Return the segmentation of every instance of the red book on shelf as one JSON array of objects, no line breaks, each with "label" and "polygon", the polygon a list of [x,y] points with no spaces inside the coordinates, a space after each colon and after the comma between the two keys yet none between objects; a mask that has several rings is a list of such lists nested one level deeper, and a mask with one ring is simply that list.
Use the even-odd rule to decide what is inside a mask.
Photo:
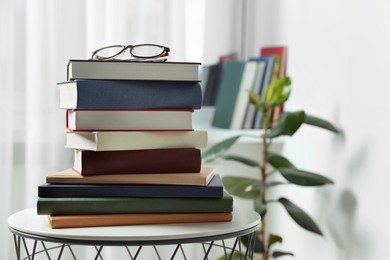
[{"label": "red book on shelf", "polygon": [[280,69],[278,75],[279,77],[283,77],[287,75],[287,47],[285,46],[268,46],[270,47],[265,47],[261,48],[260,52],[260,56],[275,56],[280,57]]},{"label": "red book on shelf", "polygon": [[[269,47],[265,47],[261,48],[260,53],[261,56],[275,56],[279,58],[280,62],[279,68],[275,68],[279,70],[275,72],[277,77],[285,77],[287,74],[287,47],[285,46],[267,46]],[[281,105],[280,105],[273,110],[272,117],[272,121],[275,122],[277,121],[283,112],[285,106]]]},{"label": "red book on shelf", "polygon": [[108,174],[124,174],[155,173],[187,173],[200,172],[201,166],[201,154],[199,149],[191,148],[179,148],[175,149],[159,149],[137,150],[109,151],[100,151],[100,152],[81,150],[75,150],[74,169],[83,176],[101,175]]}]

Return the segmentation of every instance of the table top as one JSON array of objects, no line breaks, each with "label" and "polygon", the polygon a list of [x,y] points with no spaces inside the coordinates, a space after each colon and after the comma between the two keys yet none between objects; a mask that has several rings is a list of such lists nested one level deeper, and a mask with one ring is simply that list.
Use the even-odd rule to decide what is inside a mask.
[{"label": "table top", "polygon": [[44,240],[62,242],[60,241],[75,242],[81,244],[97,242],[124,242],[129,243],[133,242],[138,243],[146,243],[161,244],[174,241],[187,242],[192,242],[222,239],[248,234],[258,229],[260,224],[260,217],[257,213],[253,211],[235,207],[233,213],[233,218],[231,222],[194,223],[166,224],[119,226],[96,227],[76,228],[54,229],[50,227],[49,221],[47,215],[37,215],[36,208],[26,209],[15,213],[8,218],[8,226],[11,231],[20,235]]}]

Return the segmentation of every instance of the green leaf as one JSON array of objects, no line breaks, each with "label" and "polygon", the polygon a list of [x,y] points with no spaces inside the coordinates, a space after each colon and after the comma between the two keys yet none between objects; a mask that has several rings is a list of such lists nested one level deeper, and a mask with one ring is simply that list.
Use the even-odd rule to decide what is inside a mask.
[{"label": "green leaf", "polygon": [[[256,231],[255,238],[255,245],[254,252],[259,253],[263,252],[264,250],[263,241],[259,238],[260,236],[260,232],[258,231]],[[240,238],[241,242],[247,247],[248,247],[248,236],[244,236]]]},{"label": "green leaf", "polygon": [[243,135],[238,135],[224,140],[214,145],[209,149],[203,153],[202,158],[204,161],[205,162],[209,162],[221,157],[225,154],[227,150],[229,150],[231,146],[235,144],[235,142]]},{"label": "green leaf", "polygon": [[257,106],[260,102],[260,98],[258,94],[254,92],[250,91],[252,92],[249,92],[249,100],[250,104],[255,105],[253,106]]},{"label": "green leaf", "polygon": [[254,210],[263,218],[265,215],[267,210],[266,205],[263,201],[261,197],[259,196],[254,199]]},{"label": "green leaf", "polygon": [[277,78],[273,79],[269,85],[267,87],[264,92],[263,99],[264,104],[269,107],[275,107],[279,104],[287,99],[289,95],[290,90],[289,86],[291,85],[291,81],[289,77],[284,77],[280,78]]},{"label": "green leaf", "polygon": [[236,161],[251,167],[260,167],[259,162],[255,160],[254,160],[244,157],[236,155],[225,155],[223,158],[226,160],[231,160]]},{"label": "green leaf", "polygon": [[284,178],[288,180],[288,181],[297,185],[304,186],[320,186],[328,184],[333,184],[333,181],[326,177],[318,174],[306,171],[304,171],[294,168],[287,168],[281,167],[283,168],[278,168],[278,169]]},{"label": "green leaf", "polygon": [[271,100],[271,107],[274,108],[279,105],[283,104],[289,97],[291,90],[290,83],[291,83],[289,79],[287,78],[281,78],[280,81],[274,90]]},{"label": "green leaf", "polygon": [[303,123],[305,118],[305,112],[303,111],[299,111],[295,112],[284,112],[276,123],[275,125],[267,135],[268,138],[273,138],[284,135],[292,136],[299,128]]},{"label": "green leaf", "polygon": [[246,187],[245,191],[249,192],[250,191],[259,191],[261,190],[270,188],[279,185],[286,184],[288,183],[282,182],[273,181],[275,182],[270,182],[256,181],[258,182],[254,183],[253,184]]},{"label": "green leaf", "polygon": [[276,169],[283,167],[288,167],[295,168],[295,166],[286,158],[278,154],[268,151],[267,154],[267,161],[270,165]]},{"label": "green leaf", "polygon": [[278,243],[282,243],[283,240],[281,236],[274,234],[270,233],[268,237],[268,249],[275,243],[280,242]]},{"label": "green leaf", "polygon": [[317,234],[319,235],[323,235],[321,231],[317,225],[308,214],[304,212],[304,211],[289,200],[285,198],[279,198],[278,200],[285,208],[288,213],[291,217],[298,225],[307,230]]},{"label": "green leaf", "polygon": [[272,251],[274,252],[270,255],[274,258],[275,258],[288,255],[290,256],[294,256],[294,254],[290,252],[276,251]]},{"label": "green leaf", "polygon": [[222,181],[225,188],[228,192],[229,193],[238,197],[246,199],[252,199],[256,198],[259,194],[255,191],[251,191],[247,192],[246,189],[248,186],[258,181],[255,179],[246,178],[240,177],[235,177],[225,176],[227,177],[223,177]]},{"label": "green leaf", "polygon": [[318,127],[331,131],[335,133],[339,133],[339,130],[333,125],[329,122],[325,120],[314,116],[308,115],[306,114],[305,118],[304,123],[314,126]]}]

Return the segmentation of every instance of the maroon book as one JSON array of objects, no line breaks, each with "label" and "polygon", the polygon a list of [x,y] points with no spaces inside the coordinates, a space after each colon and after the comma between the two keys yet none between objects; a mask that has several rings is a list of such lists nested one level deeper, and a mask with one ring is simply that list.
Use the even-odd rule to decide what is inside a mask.
[{"label": "maroon book", "polygon": [[98,151],[100,152],[81,150],[75,150],[74,169],[79,172],[83,176],[87,176],[109,174],[122,174],[157,173],[193,173],[200,172],[201,166],[201,154],[199,149],[191,148],[178,148],[176,149],[160,149],[138,150],[112,151]]}]

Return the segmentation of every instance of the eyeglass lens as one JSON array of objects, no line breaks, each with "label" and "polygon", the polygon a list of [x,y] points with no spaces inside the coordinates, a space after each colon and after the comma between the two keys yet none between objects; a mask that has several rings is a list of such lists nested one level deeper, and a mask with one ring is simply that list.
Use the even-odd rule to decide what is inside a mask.
[{"label": "eyeglass lens", "polygon": [[164,52],[164,48],[160,46],[152,45],[137,45],[130,49],[131,54],[135,57],[144,58],[153,57],[157,57],[163,54]]},{"label": "eyeglass lens", "polygon": [[119,46],[111,46],[104,48],[101,49],[95,54],[101,58],[120,58],[124,56],[124,50],[125,46],[121,46],[117,45]]}]

